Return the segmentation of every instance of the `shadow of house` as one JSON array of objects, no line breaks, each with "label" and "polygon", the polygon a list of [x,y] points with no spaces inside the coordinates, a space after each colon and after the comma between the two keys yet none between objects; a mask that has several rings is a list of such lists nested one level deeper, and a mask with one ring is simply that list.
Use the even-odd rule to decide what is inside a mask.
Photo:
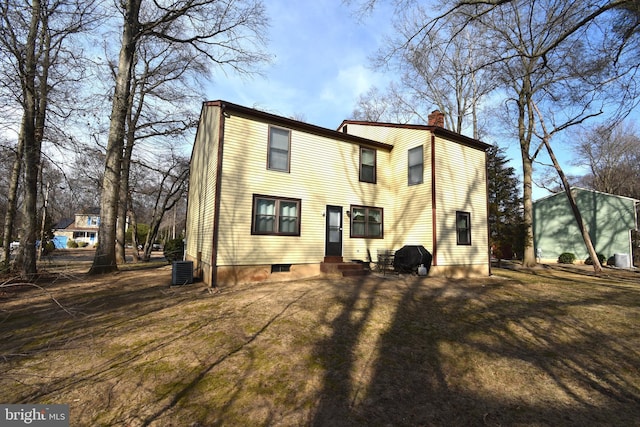
[{"label": "shadow of house", "polygon": [[377,252],[400,249],[403,245],[422,245],[433,254],[431,276],[485,276],[490,274],[487,216],[486,144],[442,128],[441,112],[433,112],[428,125],[406,125],[345,120],[336,131],[219,100],[204,103],[192,153],[186,227],[186,259],[194,261],[196,275],[210,285],[289,280],[334,273],[328,264],[367,264],[376,261]]},{"label": "shadow of house", "polygon": [[[631,198],[579,188],[571,188],[572,192],[589,233],[596,252],[603,255],[608,259],[616,254],[624,255],[628,262],[633,254],[631,231],[637,229],[637,221],[636,206],[640,201]],[[572,253],[583,262],[588,256],[588,252],[565,193],[560,192],[535,201],[533,205],[534,245],[541,262],[556,262],[560,254],[567,252]],[[625,267],[631,267],[630,263]]]}]

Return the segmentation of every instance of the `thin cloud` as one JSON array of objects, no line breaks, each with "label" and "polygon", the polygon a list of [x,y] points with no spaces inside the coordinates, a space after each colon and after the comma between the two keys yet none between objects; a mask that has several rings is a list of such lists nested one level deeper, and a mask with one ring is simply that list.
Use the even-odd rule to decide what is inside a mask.
[{"label": "thin cloud", "polygon": [[315,2],[304,2],[285,0],[270,1],[267,7],[271,20],[269,52],[274,55],[274,62],[265,69],[265,78],[258,77],[248,80],[226,75],[208,88],[207,95],[212,99],[223,99],[251,107],[255,107],[286,116],[303,116],[308,122],[333,129],[344,119],[350,116],[360,94],[365,92],[373,85],[386,86],[383,75],[368,68],[368,57],[377,49],[380,35],[390,25],[387,19],[358,21],[341,1],[323,0]]}]

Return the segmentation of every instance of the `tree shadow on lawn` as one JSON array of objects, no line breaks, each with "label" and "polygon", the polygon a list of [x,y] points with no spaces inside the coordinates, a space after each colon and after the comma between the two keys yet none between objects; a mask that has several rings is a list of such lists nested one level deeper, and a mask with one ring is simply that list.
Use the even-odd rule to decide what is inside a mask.
[{"label": "tree shadow on lawn", "polygon": [[[174,393],[170,400],[163,404],[160,408],[144,418],[141,425],[146,426],[150,425],[177,406],[179,402],[195,391],[203,380],[217,367],[228,359],[245,350],[251,353],[250,345],[257,339],[276,322],[286,315],[293,306],[308,295],[310,290],[297,294],[291,299],[280,309],[275,312],[266,322],[262,323],[260,329],[248,336],[241,342],[236,347],[232,348],[210,361],[203,363],[184,377],[192,379]],[[216,413],[223,414],[229,410],[238,395],[243,392],[243,384],[251,375],[251,365],[253,361],[253,357],[249,353],[249,365],[243,368],[245,375],[238,378],[235,387],[234,395],[228,396],[227,403],[215,409]],[[264,425],[272,425],[269,419],[264,422]],[[223,422],[219,421],[214,425],[223,425]]]},{"label": "tree shadow on lawn", "polygon": [[[3,301],[1,324],[5,327],[0,334],[0,368],[5,374],[25,360],[38,360],[51,351],[71,352],[86,349],[88,343],[96,344],[96,352],[102,352],[100,345],[122,330],[133,324],[143,330],[154,322],[154,317],[193,298],[201,290],[185,287],[181,289],[170,288],[170,273],[156,269],[145,272],[141,278],[139,272],[123,272],[101,276],[75,276],[79,283],[64,281],[40,287],[23,290],[13,298]],[[98,383],[105,374],[142,357],[146,354],[197,332],[197,328],[189,328],[167,336],[150,347],[142,335],[138,343],[123,344],[123,351],[107,356],[101,364],[89,364],[72,369],[73,374],[49,377],[43,370],[41,387],[26,387],[23,394],[11,394],[11,401],[18,403],[39,401],[59,391],[84,382]],[[9,381],[12,377],[6,376],[4,380]]]},{"label": "tree shadow on lawn", "polygon": [[[220,299],[208,292],[206,288],[185,286],[170,289],[165,279],[158,280],[159,272],[146,284],[125,273],[93,277],[96,283],[78,285],[61,295],[54,289],[49,289],[75,316],[69,315],[52,302],[49,294],[36,290],[13,303],[4,324],[12,325],[12,331],[0,336],[0,359],[0,400],[21,403],[52,401],[70,403],[74,421],[84,424],[127,425],[147,425],[161,423],[163,417],[179,416],[185,404],[212,375],[220,365],[240,353],[239,359],[249,355],[243,375],[233,377],[236,393],[245,393],[243,383],[252,377],[252,352],[257,351],[253,342],[289,312],[290,308],[311,291],[289,291],[273,305],[269,293],[283,294],[280,289],[261,291],[259,287],[248,286],[236,295],[233,291],[223,293]],[[226,403],[211,409],[205,425],[211,425],[211,412],[224,415],[235,402],[236,395],[226,395]],[[68,360],[78,366],[67,366],[59,372],[45,360],[65,358],[69,354]],[[219,322],[226,325],[227,331],[220,336],[216,335]],[[255,305],[267,305],[266,313],[256,314]],[[31,377],[23,384],[22,371]],[[87,350],[87,344],[95,345],[95,350]],[[199,419],[187,409],[188,417]],[[29,368],[21,369],[21,363],[29,364]],[[83,365],[81,359],[93,359]],[[52,324],[50,330],[41,326]]]},{"label": "tree shadow on lawn", "polygon": [[[18,327],[0,332],[0,383],[7,384],[24,356],[5,357],[12,352],[33,354],[55,350],[74,351],[75,344],[107,343],[116,349],[92,362],[20,387],[20,392],[0,391],[0,400],[22,403],[55,399],[99,388],[105,401],[92,406],[84,399],[81,407],[72,405],[73,418],[111,424],[159,425],[173,420],[198,420],[195,425],[220,425],[235,418],[249,402],[265,406],[251,415],[252,424],[339,426],[369,425],[634,425],[640,417],[640,339],[635,327],[640,319],[640,287],[595,282],[543,285],[499,278],[450,281],[419,277],[325,280],[299,284],[257,285],[222,293],[220,299],[201,298],[207,292],[201,287],[170,289],[165,279],[142,283],[123,273],[61,295],[60,301],[79,312],[75,319],[58,309],[45,295],[13,304],[8,323]],[[305,372],[288,375],[308,361],[303,357],[286,359],[287,352],[306,351],[293,341],[273,348],[271,343],[288,339],[282,334],[309,335],[309,351],[317,363],[318,387],[304,391]],[[221,394],[207,395],[207,387],[216,387],[219,374],[229,383]],[[117,348],[122,331],[141,340]],[[28,326],[45,324],[48,319],[56,327],[35,331]],[[263,389],[257,377],[264,375],[280,376],[266,381]],[[278,381],[286,384],[278,391],[268,389]],[[162,364],[170,366],[166,375],[158,371]],[[144,377],[148,374],[159,375],[153,382]],[[132,385],[145,389],[137,395]],[[295,328],[303,320],[305,328]]]},{"label": "tree shadow on lawn", "polygon": [[[488,279],[483,286],[476,281],[453,281],[435,286],[431,279],[408,279],[388,329],[381,335],[370,379],[363,387],[354,376],[354,350],[376,299],[377,285],[356,284],[346,292],[343,311],[332,321],[332,337],[317,344],[316,351],[326,370],[323,388],[316,411],[309,423],[316,426],[387,425],[399,426],[504,425],[633,425],[640,420],[640,359],[638,334],[631,323],[616,336],[608,333],[606,324],[590,322],[589,311],[607,310],[618,327],[625,320],[615,317],[616,308],[633,311],[637,321],[640,304],[640,288],[618,300],[613,299],[609,287],[593,286],[593,296],[567,300],[510,282],[502,284],[500,279]],[[354,321],[354,309],[363,298],[368,302],[359,308],[358,320]]]}]

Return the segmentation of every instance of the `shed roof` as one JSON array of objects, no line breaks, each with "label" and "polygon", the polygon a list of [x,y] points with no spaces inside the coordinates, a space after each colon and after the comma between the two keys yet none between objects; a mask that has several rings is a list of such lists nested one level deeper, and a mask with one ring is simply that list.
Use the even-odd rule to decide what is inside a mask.
[{"label": "shed roof", "polygon": [[[590,189],[579,187],[571,187],[571,191],[577,191],[590,192],[607,196],[625,199],[636,202],[640,202],[640,200],[625,196],[622,196]],[[536,203],[551,198],[556,197],[560,195],[565,195],[564,191],[559,192],[555,193],[539,198],[532,203]]]}]

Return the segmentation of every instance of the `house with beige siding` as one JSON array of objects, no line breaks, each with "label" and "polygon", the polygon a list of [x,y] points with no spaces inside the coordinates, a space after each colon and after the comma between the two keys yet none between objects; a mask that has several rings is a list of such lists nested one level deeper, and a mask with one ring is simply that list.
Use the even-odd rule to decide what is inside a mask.
[{"label": "house with beige siding", "polygon": [[406,245],[423,245],[434,257],[429,275],[453,277],[485,276],[490,274],[487,213],[486,144],[445,129],[441,113],[433,112],[428,125],[405,125],[345,120],[335,131],[223,101],[210,101],[203,105],[192,154],[187,213],[185,259],[194,262],[194,274],[212,286],[244,282],[283,280],[317,276],[331,270],[327,265],[349,263],[362,264],[375,263],[379,252],[399,249]]}]

